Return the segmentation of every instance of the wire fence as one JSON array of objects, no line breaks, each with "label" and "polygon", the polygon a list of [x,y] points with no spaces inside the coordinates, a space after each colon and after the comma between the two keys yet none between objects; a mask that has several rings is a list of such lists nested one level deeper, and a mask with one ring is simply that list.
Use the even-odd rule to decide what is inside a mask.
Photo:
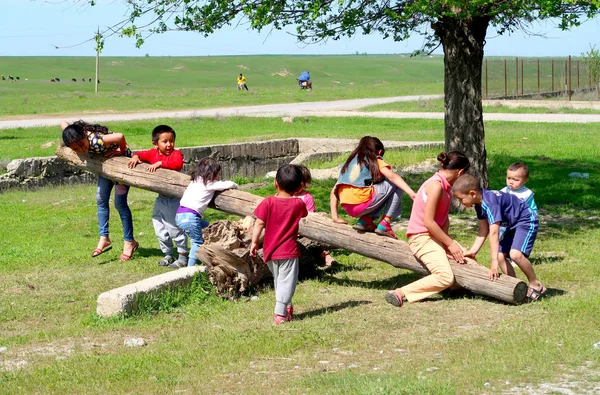
[{"label": "wire fence", "polygon": [[[484,99],[524,99],[541,98],[555,96],[566,96],[571,101],[573,94],[586,94],[590,92],[596,92],[596,87],[582,60],[569,57],[567,58],[485,58],[482,73],[482,91]],[[588,95],[588,100],[598,99],[596,94]]]}]

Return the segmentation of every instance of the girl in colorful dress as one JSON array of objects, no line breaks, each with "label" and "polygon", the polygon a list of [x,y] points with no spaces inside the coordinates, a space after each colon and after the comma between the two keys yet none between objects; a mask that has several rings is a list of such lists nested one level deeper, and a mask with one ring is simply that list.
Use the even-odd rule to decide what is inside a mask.
[{"label": "girl in colorful dress", "polygon": [[[401,200],[403,190],[414,200],[415,193],[400,175],[391,170],[391,166],[382,160],[385,150],[382,142],[376,137],[366,136],[360,140],[359,144],[341,167],[340,173],[336,184],[331,192],[331,212],[334,222],[346,222],[338,218],[337,204],[339,199],[342,207],[350,216],[359,218],[357,224],[352,227],[359,232],[375,232],[376,234],[398,239],[391,227],[390,222],[401,215]],[[376,224],[378,220],[381,215],[381,220]]]}]

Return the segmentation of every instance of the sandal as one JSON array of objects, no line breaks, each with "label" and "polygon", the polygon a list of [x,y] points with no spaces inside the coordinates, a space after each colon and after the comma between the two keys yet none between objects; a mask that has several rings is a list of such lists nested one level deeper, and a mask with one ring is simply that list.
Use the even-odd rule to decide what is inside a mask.
[{"label": "sandal", "polygon": [[96,248],[92,253],[92,258],[96,257],[102,254],[111,250],[112,248],[111,243],[106,244],[103,248]]},{"label": "sandal", "polygon": [[137,249],[139,247],[139,243],[135,241],[134,242],[132,251],[129,255],[124,253],[120,256],[120,260],[123,262],[130,260],[133,254]]},{"label": "sandal", "polygon": [[527,296],[530,302],[534,302],[537,301],[547,293],[547,289],[543,285],[542,287],[539,291],[533,288],[529,288],[529,290]]}]

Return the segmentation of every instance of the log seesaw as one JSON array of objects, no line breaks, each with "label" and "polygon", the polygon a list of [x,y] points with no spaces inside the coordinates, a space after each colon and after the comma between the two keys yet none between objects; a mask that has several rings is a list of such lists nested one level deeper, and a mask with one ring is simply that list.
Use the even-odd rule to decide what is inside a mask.
[{"label": "log seesaw", "polygon": [[[410,270],[422,275],[429,274],[428,270],[412,255],[406,242],[369,233],[359,234],[348,225],[333,223],[325,213],[311,213],[300,222],[300,235],[323,244],[345,249],[352,252],[387,263],[395,267]],[[61,145],[57,150],[57,156],[71,165],[123,184],[159,193],[165,196],[180,198],[189,182],[189,175],[158,168],[156,172],[146,172],[148,164],[141,164],[132,169],[127,167],[128,158],[122,157],[107,158],[96,156],[87,157],[80,156],[67,147]],[[493,282],[488,279],[488,269],[476,263],[472,262],[463,265],[450,261],[456,284],[476,294],[485,296],[516,305],[526,300],[527,287],[526,283],[516,278],[503,275]],[[241,190],[228,190],[216,194],[211,204],[212,208],[243,217],[252,215],[253,211],[263,198]]]}]

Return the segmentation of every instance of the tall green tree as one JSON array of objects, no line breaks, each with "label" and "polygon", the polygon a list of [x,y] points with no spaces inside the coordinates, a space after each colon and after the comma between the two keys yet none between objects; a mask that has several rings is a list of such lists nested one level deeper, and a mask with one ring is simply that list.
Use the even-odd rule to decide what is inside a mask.
[{"label": "tall green tree", "polygon": [[536,20],[555,19],[561,29],[568,29],[597,14],[600,6],[600,0],[540,0],[536,1],[514,0],[405,0],[401,1],[387,0],[128,0],[130,13],[127,19],[119,28],[122,33],[136,37],[138,45],[143,44],[144,32],[160,33],[172,30],[196,31],[206,36],[225,26],[247,21],[252,29],[259,31],[265,28],[292,30],[300,41],[311,43],[361,34],[378,33],[399,42],[415,34],[422,34],[427,38],[424,50],[432,49],[441,44],[444,54],[445,134],[446,150],[461,150],[472,160],[472,173],[487,183],[486,150],[481,98],[481,72],[487,28],[492,26],[501,34],[527,27]]}]

